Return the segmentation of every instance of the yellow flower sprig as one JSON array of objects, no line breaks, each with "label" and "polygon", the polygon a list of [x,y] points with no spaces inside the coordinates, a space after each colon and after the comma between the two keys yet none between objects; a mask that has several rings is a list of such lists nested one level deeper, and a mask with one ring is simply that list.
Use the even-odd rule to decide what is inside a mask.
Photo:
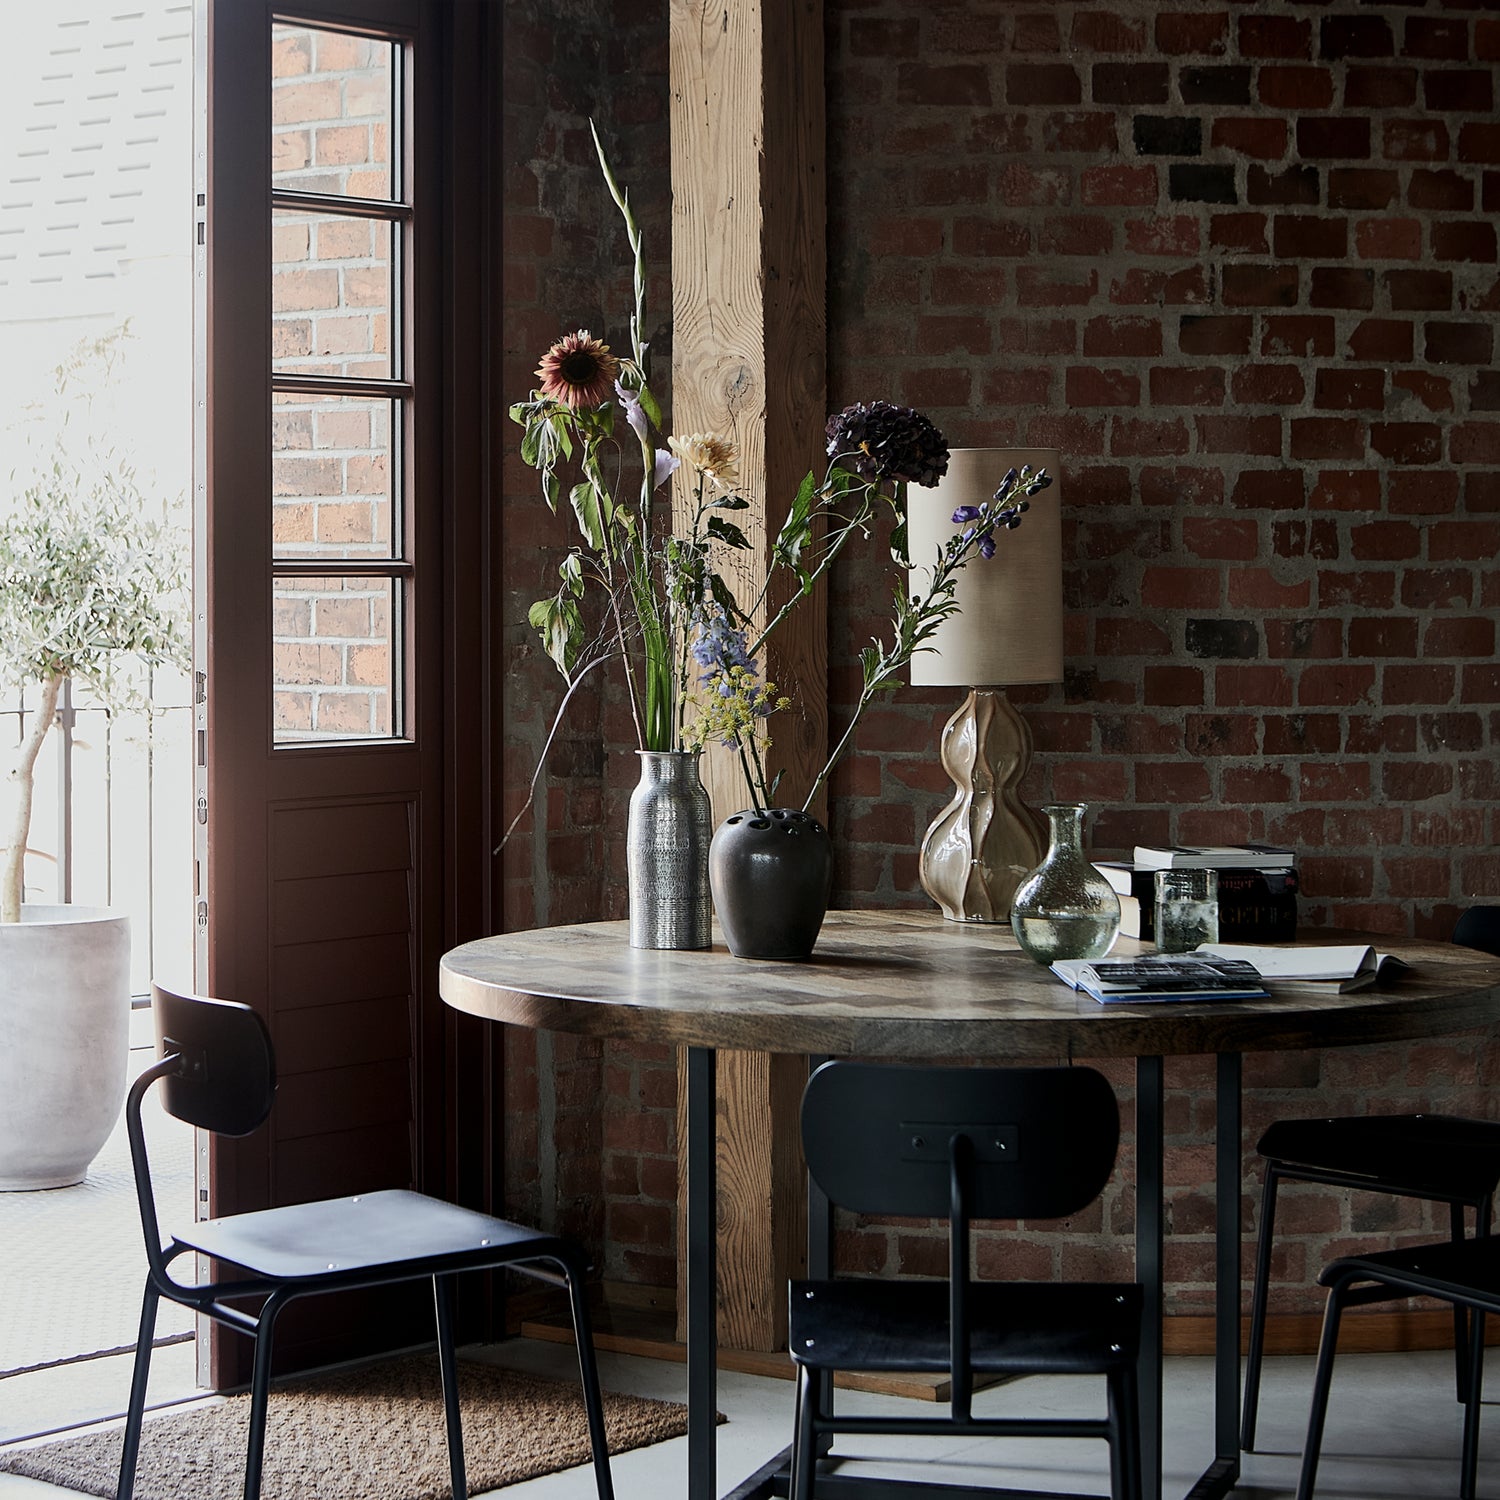
[{"label": "yellow flower sprig", "polygon": [[780,694],[775,682],[760,682],[753,670],[733,664],[709,682],[717,684],[690,697],[683,744],[687,750],[700,751],[713,739],[738,752],[747,782],[758,808],[768,806],[776,786],[767,787],[764,769],[764,754],[773,744],[767,725],[770,716],[791,707],[791,698]]}]

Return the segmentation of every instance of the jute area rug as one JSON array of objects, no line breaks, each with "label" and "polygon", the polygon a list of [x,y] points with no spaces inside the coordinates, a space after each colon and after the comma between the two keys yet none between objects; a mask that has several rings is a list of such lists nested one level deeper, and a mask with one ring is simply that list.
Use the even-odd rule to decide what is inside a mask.
[{"label": "jute area rug", "polygon": [[[262,1500],[448,1500],[450,1489],[444,1416],[435,1354],[406,1356],[311,1378],[296,1377],[276,1384],[269,1399]],[[472,1495],[591,1461],[580,1386],[466,1361],[459,1364],[459,1387],[468,1485]],[[135,1494],[139,1500],[241,1500],[250,1397],[246,1393],[212,1406],[145,1420]],[[108,1500],[115,1496],[122,1432],[116,1428],[0,1454],[0,1469]],[[604,1401],[610,1450],[615,1454],[683,1435],[687,1409],[679,1404],[605,1392]]]}]

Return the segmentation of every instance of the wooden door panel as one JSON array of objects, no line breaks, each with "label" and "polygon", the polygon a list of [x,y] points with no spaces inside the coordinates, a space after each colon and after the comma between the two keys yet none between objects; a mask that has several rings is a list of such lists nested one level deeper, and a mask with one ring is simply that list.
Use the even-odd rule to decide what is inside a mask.
[{"label": "wooden door panel", "polygon": [[412,863],[412,801],[411,797],[363,804],[356,809],[345,806],[308,805],[295,810],[279,810],[272,825],[272,878],[307,878],[394,869],[409,870]]},{"label": "wooden door panel", "polygon": [[[305,1006],[323,1006],[336,999],[349,1001],[380,999],[399,989],[402,994],[409,992],[410,934],[397,931],[381,935],[280,946],[270,954],[271,976],[270,989],[283,1013]],[[401,976],[398,985],[392,977]]]},{"label": "wooden door panel", "polygon": [[294,1203],[409,1185],[411,1179],[412,1147],[409,1124],[397,1123],[291,1140],[278,1147],[275,1158],[278,1193],[282,1201]]},{"label": "wooden door panel", "polygon": [[339,1055],[348,1066],[394,1059],[411,1058],[410,1005],[408,996],[388,996],[349,1002],[288,1007],[278,993],[278,1066],[282,1077],[316,1070],[328,1056]]},{"label": "wooden door panel", "polygon": [[[352,1065],[339,1053],[340,1067],[280,1076],[277,1096],[275,1129],[278,1151],[283,1143],[314,1136],[343,1135],[410,1121],[411,1115],[410,1063],[403,1058]],[[393,1162],[387,1164],[393,1179],[384,1186],[406,1187],[411,1185],[410,1165],[399,1175]],[[338,1120],[341,1129],[331,1131],[329,1121]]]},{"label": "wooden door panel", "polygon": [[413,930],[413,872],[410,865],[403,869],[307,878],[295,877],[273,881],[271,896],[271,943],[273,948],[287,946],[306,947],[327,942],[409,935]]}]

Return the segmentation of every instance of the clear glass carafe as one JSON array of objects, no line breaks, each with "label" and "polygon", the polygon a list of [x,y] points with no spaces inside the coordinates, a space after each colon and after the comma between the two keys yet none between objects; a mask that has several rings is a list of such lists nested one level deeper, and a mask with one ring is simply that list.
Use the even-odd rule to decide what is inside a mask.
[{"label": "clear glass carafe", "polygon": [[1074,803],[1043,806],[1050,825],[1050,845],[1042,863],[1021,882],[1013,901],[1010,923],[1021,948],[1036,962],[1046,964],[1055,960],[1096,958],[1108,953],[1118,934],[1121,921],[1120,901],[1110,884],[1091,864],[1083,850],[1083,820],[1088,804]]}]

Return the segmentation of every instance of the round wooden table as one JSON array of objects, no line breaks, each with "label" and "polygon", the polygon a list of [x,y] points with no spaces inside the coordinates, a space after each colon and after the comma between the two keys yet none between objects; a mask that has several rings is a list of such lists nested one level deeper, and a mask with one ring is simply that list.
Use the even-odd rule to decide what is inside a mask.
[{"label": "round wooden table", "polygon": [[[1216,1430],[1214,1460],[1189,1493],[1200,1500],[1230,1492],[1238,1476],[1240,1237],[1240,1058],[1243,1051],[1298,1050],[1439,1036],[1493,1023],[1500,1014],[1500,959],[1441,943],[1329,933],[1315,934],[1317,942],[1366,941],[1410,964],[1398,983],[1344,995],[1283,994],[1263,1003],[1102,1005],[1068,988],[1021,953],[1007,927],[952,923],[928,912],[834,912],[828,916],[812,960],[802,963],[736,961],[722,945],[696,953],[631,949],[624,921],[548,928],[481,939],[454,949],[441,960],[440,991],[447,1004],[481,1017],[532,1028],[679,1045],[687,1048],[689,1496],[701,1500],[717,1495],[715,1457],[714,1064],[718,1049],[926,1060],[963,1057],[990,1060],[1134,1057],[1137,1072],[1136,1265],[1147,1303],[1141,1366],[1143,1480],[1147,1496],[1160,1496],[1163,1202],[1163,1057],[1216,1053],[1216,1181],[1230,1190],[1217,1192]],[[809,1276],[828,1275],[830,1236],[826,1203],[809,1212]],[[1116,957],[1153,949],[1122,939]]]}]

